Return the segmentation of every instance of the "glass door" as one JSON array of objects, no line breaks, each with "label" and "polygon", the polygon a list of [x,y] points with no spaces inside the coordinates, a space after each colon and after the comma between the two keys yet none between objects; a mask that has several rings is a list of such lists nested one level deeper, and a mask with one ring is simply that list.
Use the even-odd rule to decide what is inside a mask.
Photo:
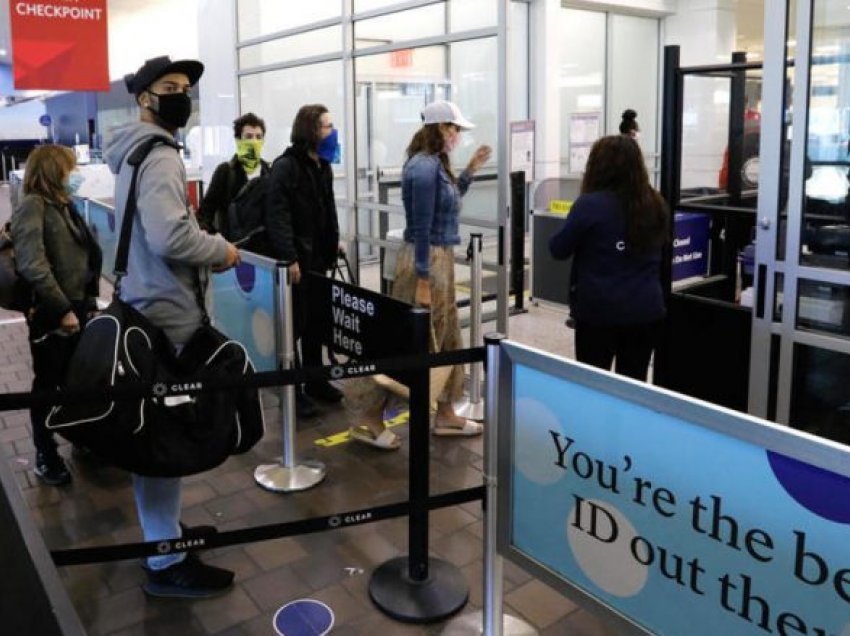
[{"label": "glass door", "polygon": [[766,30],[765,91],[765,124],[761,150],[763,178],[760,191],[756,305],[754,315],[750,411],[819,435],[850,443],[850,218],[848,136],[850,121],[850,16],[846,2],[815,0],[787,7],[787,30],[780,16],[770,16],[779,34]]}]

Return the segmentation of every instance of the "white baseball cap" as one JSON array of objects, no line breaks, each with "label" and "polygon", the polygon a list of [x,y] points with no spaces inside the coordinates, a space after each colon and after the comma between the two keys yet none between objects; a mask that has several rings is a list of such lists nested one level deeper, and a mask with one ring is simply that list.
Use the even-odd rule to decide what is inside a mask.
[{"label": "white baseball cap", "polygon": [[453,124],[462,129],[471,129],[476,126],[465,118],[457,105],[448,101],[439,100],[430,103],[422,110],[421,115],[424,124],[431,124],[448,123]]}]

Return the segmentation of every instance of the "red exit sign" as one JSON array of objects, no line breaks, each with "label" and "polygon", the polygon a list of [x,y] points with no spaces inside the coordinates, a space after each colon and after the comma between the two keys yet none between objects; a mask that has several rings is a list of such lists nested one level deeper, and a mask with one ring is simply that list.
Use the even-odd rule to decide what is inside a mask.
[{"label": "red exit sign", "polygon": [[390,65],[395,68],[409,67],[412,66],[413,60],[413,49],[403,49],[391,52]]}]

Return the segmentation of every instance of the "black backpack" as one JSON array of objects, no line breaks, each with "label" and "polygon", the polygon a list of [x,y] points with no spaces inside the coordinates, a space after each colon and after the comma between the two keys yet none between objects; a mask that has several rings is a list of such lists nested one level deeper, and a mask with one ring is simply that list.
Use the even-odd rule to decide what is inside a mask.
[{"label": "black backpack", "polygon": [[[227,230],[225,234],[225,238],[241,248],[251,250],[265,231],[264,221],[265,195],[270,177],[270,170],[263,168],[260,175],[248,181],[232,198],[227,211]],[[230,192],[234,187],[234,166],[230,167]]]},{"label": "black backpack", "polygon": [[0,230],[0,306],[4,309],[26,313],[32,304],[32,290],[29,284],[17,271],[14,249],[9,221]]}]

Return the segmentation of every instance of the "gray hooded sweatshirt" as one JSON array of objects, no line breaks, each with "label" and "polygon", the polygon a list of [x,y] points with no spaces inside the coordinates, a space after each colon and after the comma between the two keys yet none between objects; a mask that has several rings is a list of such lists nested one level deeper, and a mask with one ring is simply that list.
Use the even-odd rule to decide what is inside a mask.
[{"label": "gray hooded sweatshirt", "polygon": [[[126,277],[122,281],[121,298],[162,329],[175,345],[184,344],[201,322],[201,311],[196,300],[194,280],[197,272],[205,289],[210,276],[210,266],[225,262],[228,245],[223,237],[209,235],[202,231],[188,205],[185,166],[175,148],[165,145],[154,147],[141,165],[137,183],[137,213],[133,226]],[[126,158],[139,143],[150,136],[172,137],[164,128],[145,122],[136,122],[117,129],[104,154],[111,171],[116,175],[115,194],[116,228],[121,226],[133,169],[126,162]]]}]

